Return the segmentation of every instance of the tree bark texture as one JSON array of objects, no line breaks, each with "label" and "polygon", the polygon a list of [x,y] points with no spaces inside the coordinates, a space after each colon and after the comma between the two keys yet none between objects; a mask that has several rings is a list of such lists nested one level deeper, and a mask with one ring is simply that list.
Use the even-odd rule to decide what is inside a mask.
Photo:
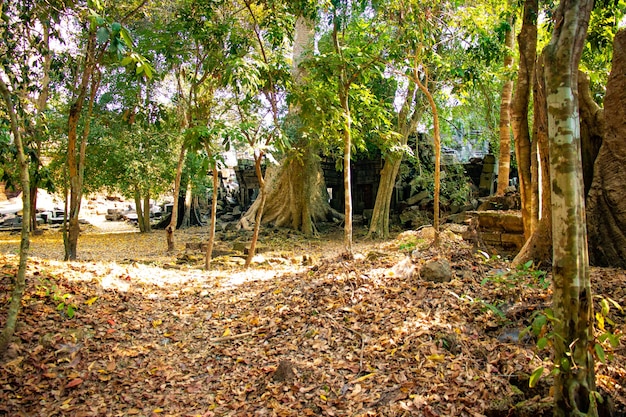
[{"label": "tree bark texture", "polygon": [[524,235],[527,240],[532,232],[532,214],[531,201],[532,195],[531,156],[531,139],[528,116],[529,112],[530,91],[533,85],[535,60],[536,62],[537,32],[538,0],[525,0],[522,27],[518,39],[520,58],[517,82],[511,105],[511,123],[514,139],[514,143],[518,168],[519,189],[521,198],[522,215],[524,226]]},{"label": "tree bark texture", "polygon": [[[268,167],[265,174],[266,200],[262,224],[273,224],[278,227],[286,227],[301,231],[306,235],[310,236],[317,232],[316,223],[343,217],[330,207],[322,170],[318,157],[310,146],[305,144],[301,154],[295,152],[281,161],[280,165]],[[245,229],[255,221],[257,211],[262,201],[257,198],[239,222]]]},{"label": "tree bark texture", "polygon": [[595,162],[593,180],[587,199],[587,218],[589,230],[590,258],[592,264],[596,265],[626,268],[626,100],[626,30],[622,29],[615,35],[612,68],[607,85],[607,91],[605,99],[605,114],[606,132],[597,158]]},{"label": "tree bark texture", "polygon": [[[583,168],[583,177],[585,189],[585,196],[587,196],[591,187],[594,175],[594,166],[602,144],[605,133],[605,124],[604,111],[593,99],[591,95],[589,77],[581,71],[579,71],[578,87],[579,97],[579,107],[581,123],[581,152]],[[607,95],[610,95],[608,90],[609,86],[607,84]],[[621,88],[625,88],[622,83]],[[620,52],[614,51],[615,54]]]},{"label": "tree bark texture", "polygon": [[560,368],[554,382],[555,416],[598,416],[597,407],[594,396],[595,390],[593,316],[592,296],[589,277],[582,166],[580,154],[580,131],[578,97],[578,65],[586,36],[593,0],[566,0],[561,2],[555,16],[555,25],[551,40],[545,49],[545,73],[548,114],[552,201],[553,264],[553,307],[556,319],[554,326],[557,337],[553,338],[555,353],[554,363]]},{"label": "tree bark texture", "polygon": [[30,227],[29,223],[30,215],[30,187],[29,164],[24,151],[24,144],[22,138],[20,127],[10,91],[4,81],[0,77],[0,93],[6,106],[6,110],[9,116],[11,129],[17,150],[17,154],[20,172],[20,178],[22,189],[22,222],[18,271],[15,279],[10,301],[8,305],[8,309],[5,323],[0,336],[0,356],[2,356],[10,343],[15,331],[23,297],[26,285],[26,271],[30,240]]},{"label": "tree bark texture", "polygon": [[[500,147],[498,167],[498,177],[497,190],[496,194],[502,196],[509,184],[511,154],[511,101],[513,86],[513,82],[507,75],[502,88],[501,98],[499,128]],[[503,66],[505,71],[509,70],[513,63],[513,57],[512,52],[514,45],[513,17],[512,16],[507,19],[508,28],[505,32],[505,54],[503,62]]]}]

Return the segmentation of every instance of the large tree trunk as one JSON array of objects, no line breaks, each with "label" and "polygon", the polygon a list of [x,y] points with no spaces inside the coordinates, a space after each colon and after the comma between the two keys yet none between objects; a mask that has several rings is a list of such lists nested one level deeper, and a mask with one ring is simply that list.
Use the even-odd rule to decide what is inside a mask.
[{"label": "large tree trunk", "polygon": [[[323,174],[319,159],[312,146],[304,140],[300,139],[293,152],[282,159],[278,167],[269,167],[266,172],[265,184],[266,198],[262,223],[272,223],[279,227],[288,227],[301,231],[307,235],[312,235],[317,232],[316,222],[329,220],[342,216],[330,207]],[[300,65],[314,37],[314,25],[309,19],[299,16],[296,21],[293,51],[292,74],[294,84],[299,85],[304,78],[305,72]],[[240,224],[245,228],[254,223],[262,201],[258,197],[242,218]],[[300,110],[296,105],[289,108],[289,115],[287,119],[296,125]]]},{"label": "large tree trunk", "polygon": [[[279,166],[267,168],[265,176],[266,199],[262,224],[273,224],[278,227],[287,227],[301,231],[307,235],[312,235],[317,232],[316,222],[330,221],[335,218],[342,218],[342,215],[330,207],[324,179],[318,156],[314,152],[310,146],[305,146],[301,155],[287,157],[282,160]],[[257,212],[260,206],[261,200],[257,198],[239,222],[245,229],[255,222]]]},{"label": "large tree trunk", "polygon": [[[513,81],[506,75],[501,95],[499,130],[500,146],[498,170],[498,174],[497,195],[504,195],[505,191],[509,184],[511,152],[511,99],[513,87]],[[511,15],[507,20],[508,29],[505,32],[505,55],[503,65],[505,71],[509,70],[513,62],[513,56],[512,52],[514,45],[513,19]]]},{"label": "large tree trunk", "polygon": [[587,199],[587,222],[589,230],[590,258],[592,264],[597,265],[626,268],[626,190],[624,186],[626,182],[626,30],[623,29],[616,34],[614,42],[612,70],[608,80],[605,101],[605,119],[606,127],[604,139],[595,162],[593,179]]},{"label": "large tree trunk", "polygon": [[553,338],[555,353],[554,363],[559,365],[559,372],[555,375],[554,386],[555,416],[598,416],[597,412],[593,349],[594,340],[593,327],[593,303],[589,276],[582,165],[580,154],[580,129],[577,90],[578,67],[587,31],[593,0],[565,0],[560,3],[555,16],[555,25],[552,37],[545,49],[545,73],[550,145],[550,161],[552,188],[553,276],[553,308],[555,315],[554,327],[557,337]]},{"label": "large tree trunk", "polygon": [[0,78],[0,93],[6,106],[6,110],[9,115],[11,128],[17,151],[20,173],[20,177],[22,189],[22,200],[23,204],[22,213],[22,223],[18,271],[16,276],[4,326],[0,335],[0,357],[4,354],[14,334],[16,327],[26,283],[25,273],[26,273],[30,239],[29,231],[30,207],[30,189],[29,166],[24,150],[24,146],[17,116],[10,92],[4,81]]},{"label": "large tree trunk", "polygon": [[[385,238],[389,237],[390,210],[391,202],[398,172],[401,166],[402,160],[402,154],[394,154],[388,155],[385,159],[383,168],[380,173],[380,177],[379,186],[373,211],[369,227],[368,236],[373,237]],[[403,138],[401,144],[406,146],[409,135]]]},{"label": "large tree trunk", "polygon": [[[581,131],[581,152],[583,168],[583,175],[585,190],[585,196],[588,195],[594,176],[594,166],[602,144],[605,133],[605,124],[604,111],[593,99],[591,95],[589,76],[579,71],[579,80],[578,84]],[[614,51],[614,54],[623,52]],[[607,95],[609,86],[607,84]]]}]

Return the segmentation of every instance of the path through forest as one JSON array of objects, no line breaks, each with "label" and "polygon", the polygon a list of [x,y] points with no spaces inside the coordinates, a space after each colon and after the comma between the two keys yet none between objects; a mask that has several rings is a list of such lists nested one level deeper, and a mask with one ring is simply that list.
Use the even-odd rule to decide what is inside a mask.
[{"label": "path through forest", "polygon": [[[429,248],[428,230],[405,232],[390,242],[363,241],[356,234],[355,261],[341,259],[341,231],[332,230],[312,240],[291,231],[267,229],[261,240],[263,248],[252,270],[241,269],[243,259],[231,250],[232,242],[246,238],[235,232],[223,233],[212,272],[202,271],[202,253],[184,247],[205,240],[205,228],[178,232],[176,255],[167,255],[164,233],[90,233],[88,227],[78,246],[80,262],[64,263],[60,234],[51,230],[33,238],[27,293],[16,339],[0,368],[0,416],[253,416],[271,415],[398,416],[403,415],[442,416],[521,415],[533,406],[533,416],[549,415],[549,376],[544,375],[536,388],[528,389],[528,375],[541,365],[549,369],[548,351],[537,352],[533,336],[517,337],[531,323],[533,313],[549,307],[549,278],[531,270],[507,271],[505,261],[476,252],[456,235],[446,231],[443,245],[437,252]],[[626,415],[626,342],[613,349],[614,359],[597,366],[599,388],[613,397],[617,415]],[[593,269],[594,292],[626,305],[626,272],[621,270]],[[17,235],[0,235],[0,304],[6,305],[11,279],[16,269]],[[452,265],[452,281],[437,283],[421,280],[419,270],[428,262],[445,257]],[[625,314],[612,307],[610,312],[615,332],[626,332]]]}]

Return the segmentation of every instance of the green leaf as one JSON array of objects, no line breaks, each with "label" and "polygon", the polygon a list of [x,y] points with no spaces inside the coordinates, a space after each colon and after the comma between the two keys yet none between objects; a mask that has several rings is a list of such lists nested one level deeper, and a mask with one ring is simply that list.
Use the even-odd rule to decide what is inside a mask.
[{"label": "green leaf", "polygon": [[97,39],[99,43],[104,43],[108,41],[109,39],[109,34],[108,29],[104,27],[100,27],[97,31]]},{"label": "green leaf", "polygon": [[120,37],[129,48],[132,48],[133,44],[132,38],[127,28],[123,27],[122,27],[120,31]]},{"label": "green leaf", "polygon": [[606,358],[605,353],[603,348],[600,344],[596,343],[594,346],[594,349],[598,358],[602,363],[606,363]]},{"label": "green leaf", "polygon": [[543,373],[544,369],[543,367],[538,367],[540,368],[535,369],[531,375],[529,379],[529,387],[531,388],[535,387],[537,383],[541,377]]},{"label": "green leaf", "polygon": [[600,302],[601,308],[601,314],[606,317],[608,315],[610,308],[609,304],[607,300],[608,299],[603,298]]},{"label": "green leaf", "polygon": [[545,337],[541,337],[537,342],[537,347],[540,349],[544,349],[548,344],[548,339]]},{"label": "green leaf", "polygon": [[534,335],[538,336],[541,332],[543,328],[547,323],[547,316],[543,314],[538,314],[533,321],[532,326],[532,330]]},{"label": "green leaf", "polygon": [[553,310],[548,308],[544,310],[544,313],[547,318],[552,321],[552,320],[556,320]]},{"label": "green leaf", "polygon": [[122,26],[121,25],[119,22],[115,22],[111,24],[111,31],[115,33],[120,31]]}]

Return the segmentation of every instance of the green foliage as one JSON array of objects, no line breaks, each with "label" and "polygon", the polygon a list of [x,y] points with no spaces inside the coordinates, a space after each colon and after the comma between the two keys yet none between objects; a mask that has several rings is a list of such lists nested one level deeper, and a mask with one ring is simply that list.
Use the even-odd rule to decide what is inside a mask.
[{"label": "green foliage", "polygon": [[[597,334],[596,334],[592,352],[597,360],[604,363],[612,359],[612,355],[613,349],[618,348],[620,335],[612,330],[616,326],[609,316],[611,306],[623,312],[623,308],[614,300],[600,296],[594,296],[598,303],[598,307],[595,314]],[[536,311],[531,317],[531,324],[520,333],[519,338],[521,339],[530,333],[535,337],[537,352],[544,351],[554,345],[555,339],[565,340],[563,336],[554,331],[554,323],[558,320],[555,316],[553,310],[548,308],[542,311]],[[576,365],[573,361],[571,352],[566,352],[560,363],[554,365],[550,374],[557,374],[562,371],[566,372]],[[528,384],[532,387],[536,384],[542,375],[544,368],[540,367],[533,371]]]},{"label": "green foliage", "polygon": [[[331,8],[328,18],[342,29],[337,32],[335,38],[332,31],[325,32],[318,43],[318,52],[310,55],[302,64],[308,75],[300,90],[294,92],[290,99],[300,107],[303,120],[302,130],[305,137],[316,142],[325,155],[340,159],[343,154],[343,136],[348,116],[343,108],[338,91],[345,88],[350,114],[350,128],[353,151],[366,154],[376,147],[384,149],[387,143],[397,142],[397,134],[394,130],[394,116],[393,104],[397,83],[393,76],[385,73],[385,61],[391,33],[389,25],[383,25],[376,13],[360,13],[358,2],[336,2]],[[335,40],[340,46],[336,49]]]},{"label": "green foliage", "polygon": [[35,289],[35,293],[38,297],[50,300],[56,306],[56,310],[60,313],[63,318],[71,319],[75,317],[77,308],[75,304],[70,301],[72,295],[68,293],[65,293],[58,288],[53,282],[54,277],[49,278],[42,278],[36,286]]},{"label": "green foliage", "polygon": [[626,1],[621,0],[617,1],[600,1],[596,2],[590,18],[589,27],[585,46],[581,60],[580,69],[589,75],[591,84],[592,96],[600,105],[603,101],[607,82],[612,60],[613,48],[613,39],[619,27],[619,22],[623,19],[626,14]]},{"label": "green foliage", "polygon": [[493,276],[485,277],[481,282],[482,286],[490,281],[497,285],[501,285],[510,288],[518,288],[521,286],[525,286],[531,288],[539,287],[545,290],[550,286],[550,282],[547,278],[547,272],[538,268],[537,267],[532,260],[530,260],[513,270],[501,270]]}]

